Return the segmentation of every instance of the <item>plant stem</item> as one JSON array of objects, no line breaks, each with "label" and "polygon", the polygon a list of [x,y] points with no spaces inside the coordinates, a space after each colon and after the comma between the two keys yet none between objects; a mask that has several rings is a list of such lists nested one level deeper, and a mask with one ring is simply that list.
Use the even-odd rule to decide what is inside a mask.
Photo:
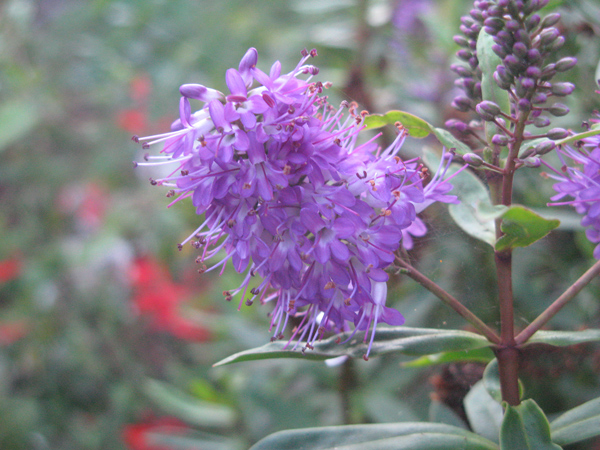
[{"label": "plant stem", "polygon": [[396,257],[398,262],[406,271],[405,273],[411,278],[416,281],[436,296],[463,317],[491,342],[495,344],[500,344],[501,340],[499,336],[478,317],[466,307],[432,280],[425,276],[403,259]]},{"label": "plant stem", "polygon": [[590,268],[576,281],[560,296],[542,313],[530,324],[521,332],[516,336],[515,341],[517,345],[524,345],[531,337],[531,336],[543,326],[553,317],[589,283],[600,273],[600,261],[598,261]]},{"label": "plant stem", "polygon": [[[501,390],[503,400],[516,407],[520,402],[518,380],[519,350],[515,344],[514,319],[514,300],[512,286],[512,248],[502,251],[495,251],[495,258],[498,287],[498,296],[500,312],[501,332],[500,331],[501,344],[495,351],[499,366]],[[502,179],[502,189],[498,200],[497,184],[495,194],[492,195],[494,203],[499,200],[502,205],[511,206],[512,202],[513,182],[516,169],[516,162],[523,140],[525,125],[529,113],[519,111],[513,135],[515,140],[510,144]],[[503,233],[501,229],[501,220],[496,220],[496,238],[502,237]]]}]

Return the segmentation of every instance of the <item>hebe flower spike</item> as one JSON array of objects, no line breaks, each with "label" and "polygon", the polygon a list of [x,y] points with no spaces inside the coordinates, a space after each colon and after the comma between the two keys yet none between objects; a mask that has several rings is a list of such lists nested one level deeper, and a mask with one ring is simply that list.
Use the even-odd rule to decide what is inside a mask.
[{"label": "hebe flower spike", "polygon": [[[181,87],[180,119],[174,122],[170,133],[136,139],[146,147],[162,142],[166,160],[139,164],[146,165],[170,163],[175,167],[169,176],[155,180],[155,184],[168,187],[174,203],[189,197],[198,214],[204,214],[204,221],[180,246],[190,243],[201,252],[196,261],[202,265],[201,272],[224,269],[229,262],[237,272],[246,274],[240,286],[224,293],[227,300],[240,295],[239,307],[256,301],[276,303],[270,319],[274,339],[281,338],[291,315],[302,317],[291,338],[305,343],[307,349],[328,330],[345,331],[352,323],[370,337],[368,354],[378,322],[400,325],[405,321],[400,313],[385,306],[387,273],[404,236],[405,247],[411,247],[411,234],[422,236],[426,229],[416,214],[435,201],[457,203],[456,197],[447,194],[451,186],[444,177],[452,158],[443,157],[438,171],[425,186],[423,166],[416,160],[404,161],[397,155],[407,135],[401,126],[394,142],[385,149],[378,148],[375,138],[359,144],[358,135],[364,127],[355,107],[345,103],[338,109],[333,108],[321,94],[328,84],[309,81],[319,71],[306,63],[317,51],[302,52],[303,57],[293,71],[282,75],[280,62],[275,62],[268,75],[256,67],[257,51],[251,48],[242,59],[238,69],[228,69],[226,79],[230,95],[196,84],[186,84]],[[191,113],[188,97],[206,102],[201,109]],[[224,253],[224,258],[207,269],[203,263]]]}]

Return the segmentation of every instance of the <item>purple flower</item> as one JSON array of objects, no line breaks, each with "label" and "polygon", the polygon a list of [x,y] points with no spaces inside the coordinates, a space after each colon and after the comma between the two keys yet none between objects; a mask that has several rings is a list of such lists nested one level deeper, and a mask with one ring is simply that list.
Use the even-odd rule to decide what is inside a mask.
[{"label": "purple flower", "polygon": [[[344,102],[340,108],[332,108],[322,94],[328,85],[310,80],[319,70],[305,62],[317,52],[306,52],[294,70],[282,75],[280,62],[275,62],[268,75],[256,67],[257,51],[251,48],[243,58],[238,69],[229,69],[225,76],[230,95],[199,85],[186,84],[181,87],[180,116],[169,133],[136,139],[146,147],[164,141],[162,161],[145,164],[174,164],[171,175],[152,181],[170,188],[168,196],[177,196],[173,203],[188,197],[204,221],[180,246],[190,243],[201,251],[196,261],[201,265],[201,271],[222,270],[230,263],[237,272],[246,274],[239,288],[224,293],[228,300],[239,294],[239,305],[272,302],[271,329],[274,339],[282,338],[290,316],[302,317],[291,337],[309,348],[328,331],[365,330],[365,342],[370,334],[367,358],[378,323],[401,325],[404,320],[400,313],[386,306],[388,272],[404,236],[406,247],[412,246],[411,236],[422,236],[427,230],[416,215],[435,201],[457,203],[456,197],[447,194],[452,186],[443,178],[451,161],[447,154],[427,184],[427,171],[417,159],[404,161],[397,155],[407,135],[402,128],[394,142],[387,149],[380,149],[373,138],[364,142],[358,140],[364,126],[355,106]],[[204,101],[204,106],[192,114],[188,98]],[[207,269],[204,262],[224,252],[225,257]]]},{"label": "purple flower", "polygon": [[[582,140],[583,144],[580,148],[565,147],[557,151],[563,164],[561,170],[556,170],[543,160],[541,162],[553,171],[548,176],[558,181],[553,187],[558,194],[551,198],[552,203],[548,203],[549,206],[564,205],[572,205],[578,213],[584,215],[580,225],[587,227],[586,236],[593,244],[599,244],[595,248],[593,255],[596,259],[600,259],[600,134]],[[564,156],[570,158],[575,165],[567,166]],[[570,196],[573,200],[556,201]]]}]

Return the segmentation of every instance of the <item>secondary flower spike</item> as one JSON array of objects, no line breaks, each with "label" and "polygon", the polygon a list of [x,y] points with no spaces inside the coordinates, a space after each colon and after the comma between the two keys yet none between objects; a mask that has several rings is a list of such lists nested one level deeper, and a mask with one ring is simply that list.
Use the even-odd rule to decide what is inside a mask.
[{"label": "secondary flower spike", "polygon": [[[552,187],[559,193],[550,199],[554,202],[548,204],[549,206],[566,205],[572,205],[578,213],[584,215],[580,225],[587,227],[586,234],[589,241],[597,245],[594,250],[593,255],[596,259],[600,259],[600,135],[595,135],[581,140],[577,149],[567,146],[557,151],[563,163],[562,170],[556,170],[542,159],[542,163],[552,171],[548,176],[559,181]],[[570,167],[565,160],[566,155],[573,163]],[[572,200],[556,202],[566,197],[571,197]],[[600,122],[596,118],[591,122]]]},{"label": "secondary flower spike", "polygon": [[[319,69],[306,63],[316,52],[303,50],[300,62],[290,73],[282,73],[280,62],[274,62],[268,74],[257,68],[257,51],[252,47],[243,57],[238,68],[226,71],[227,94],[195,83],[180,87],[180,117],[167,133],[135,139],[146,148],[163,142],[162,156],[147,156],[145,165],[171,164],[173,169],[169,175],[151,182],[169,188],[167,197],[175,197],[173,203],[189,197],[203,222],[179,247],[189,243],[200,251],[197,261],[201,272],[215,270],[223,272],[228,264],[245,276],[240,286],[224,293],[228,301],[239,295],[239,307],[258,301],[275,303],[270,322],[274,340],[282,337],[290,317],[300,317],[290,339],[305,343],[307,349],[327,331],[363,330],[369,354],[377,323],[402,325],[405,318],[397,311],[385,306],[388,275],[385,271],[391,264],[404,236],[423,235],[426,227],[415,215],[434,202],[458,203],[456,197],[448,194],[452,187],[444,177],[452,159],[449,153],[444,154],[438,171],[432,177],[418,159],[404,161],[397,155],[407,134],[400,124],[398,135],[389,147],[381,149],[376,142],[376,138],[358,139],[364,126],[354,104],[343,102],[340,108],[333,108],[322,93],[330,84],[311,81]],[[190,99],[204,102],[202,109],[192,112]],[[204,263],[221,255],[226,255],[207,269]]]}]

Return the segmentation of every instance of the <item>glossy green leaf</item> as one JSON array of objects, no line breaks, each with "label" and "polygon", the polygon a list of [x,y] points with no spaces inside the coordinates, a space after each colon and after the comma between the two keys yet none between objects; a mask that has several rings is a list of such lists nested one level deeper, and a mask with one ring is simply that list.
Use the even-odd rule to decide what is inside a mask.
[{"label": "glossy green leaf", "polygon": [[600,398],[596,398],[566,412],[553,421],[550,425],[553,441],[560,445],[565,445],[581,441],[600,435]]},{"label": "glossy green leaf", "polygon": [[438,353],[430,355],[426,355],[416,359],[403,363],[403,367],[419,368],[428,366],[458,362],[476,362],[487,363],[494,359],[494,355],[490,348],[479,348],[470,350]]},{"label": "glossy green leaf", "polygon": [[454,410],[444,403],[436,400],[432,400],[429,409],[429,421],[436,423],[443,423],[448,425],[455,426],[466,429],[468,429],[468,426],[458,414]]},{"label": "glossy green leaf", "polygon": [[250,450],[388,450],[454,450],[458,449],[467,450],[498,450],[495,444],[475,434],[460,428],[447,425],[421,422],[403,422],[395,424],[351,425],[345,426],[302,429],[278,432],[266,437],[254,445]]},{"label": "glossy green leaf", "polygon": [[493,398],[487,390],[483,380],[474,384],[465,397],[464,402],[465,413],[474,432],[494,442],[498,442],[500,430],[503,418],[503,410],[501,404]]},{"label": "glossy green leaf", "polygon": [[431,131],[436,137],[442,145],[448,149],[455,149],[458,154],[465,154],[471,152],[471,149],[467,145],[460,141],[456,138],[448,131],[444,129],[431,126]]},{"label": "glossy green leaf", "polygon": [[495,223],[495,219],[502,216],[508,209],[505,205],[492,205],[490,199],[488,190],[484,183],[470,171],[464,170],[451,180],[454,187],[452,193],[458,196],[460,203],[449,205],[449,211],[452,218],[461,229],[471,236],[492,246],[496,243]]},{"label": "glossy green leaf", "polygon": [[510,207],[508,211],[503,215],[501,230],[505,233],[496,243],[495,248],[499,252],[510,248],[525,247],[530,245],[546,236],[552,230],[558,227],[560,223],[558,220],[551,220],[545,219],[532,211],[522,206],[516,205]]},{"label": "glossy green leaf", "polygon": [[[501,58],[491,49],[495,43],[492,36],[488,34],[482,29],[479,34],[476,46],[477,56],[482,74],[481,87],[483,100],[493,102],[500,107],[503,112],[510,114],[510,102],[508,92],[500,88],[493,78],[493,74],[497,66],[502,63]],[[485,122],[485,128],[486,140],[490,142],[493,135],[497,132],[496,125],[491,122]]]},{"label": "glossy green leaf", "polygon": [[378,114],[367,115],[364,120],[365,125],[370,129],[380,128],[386,125],[393,125],[398,121],[408,130],[410,137],[423,138],[433,133],[440,142],[443,145],[448,149],[454,148],[460,154],[464,154],[471,151],[469,147],[457,139],[448,131],[444,129],[435,127],[431,124],[420,118],[409,113],[402,111],[394,110],[382,115]]},{"label": "glossy green leaf", "polygon": [[179,430],[175,427],[170,427],[166,426],[164,430],[151,431],[144,434],[144,438],[150,448],[162,448],[172,450],[240,450],[247,448],[242,442],[237,441],[212,434],[190,429],[183,430]]},{"label": "glossy green leaf", "polygon": [[12,100],[4,103],[0,108],[0,151],[1,151],[19,139],[23,137],[36,126],[39,120],[39,112],[35,103],[21,100]]},{"label": "glossy green leaf", "polygon": [[552,442],[549,423],[543,412],[533,400],[527,399],[522,402],[519,406],[514,406],[506,405],[506,409],[501,428],[500,439],[500,446],[501,450],[560,450],[561,447]]},{"label": "glossy green leaf", "polygon": [[[396,352],[415,356],[419,356],[449,351],[469,350],[486,347],[491,344],[482,336],[474,333],[458,330],[444,330],[421,328],[399,327],[378,328],[369,356],[374,357],[384,354]],[[311,360],[324,360],[344,355],[355,358],[360,358],[365,355],[368,347],[363,338],[363,334],[358,334],[345,343],[337,344],[348,339],[350,333],[343,333],[338,335],[316,342],[313,349],[305,349],[304,344],[296,342],[275,341],[260,347],[244,351],[230,356],[215,364],[216,366],[245,361],[278,358],[299,358]]]},{"label": "glossy green leaf", "polygon": [[147,380],[144,386],[144,391],[148,398],[154,402],[158,407],[166,413],[173,415],[191,424],[200,426],[211,427],[230,427],[235,423],[236,415],[233,409],[225,405],[199,400],[191,396],[168,384],[155,380]]},{"label": "glossy green leaf", "polygon": [[[482,380],[487,391],[493,399],[500,403],[502,402],[502,397],[500,381],[499,368],[497,359],[494,358],[486,367]],[[519,388],[519,394],[520,398],[524,398],[523,397],[524,388],[520,380],[518,380]]]},{"label": "glossy green leaf", "polygon": [[542,330],[538,331],[528,340],[526,344],[541,343],[557,346],[566,346],[589,342],[600,341],[600,329],[588,329],[580,331],[552,331]]},{"label": "glossy green leaf", "polygon": [[397,122],[401,123],[403,127],[407,129],[409,136],[417,138],[423,138],[429,135],[431,131],[431,125],[422,119],[409,113],[402,111],[394,110],[382,115],[378,114],[369,115],[365,117],[364,122],[368,129],[373,129],[380,128],[386,125],[393,125]]},{"label": "glossy green leaf", "polygon": [[502,398],[500,381],[499,374],[499,368],[497,359],[493,359],[486,367],[484,374],[482,379],[485,387],[490,396],[500,403],[502,402]]}]

